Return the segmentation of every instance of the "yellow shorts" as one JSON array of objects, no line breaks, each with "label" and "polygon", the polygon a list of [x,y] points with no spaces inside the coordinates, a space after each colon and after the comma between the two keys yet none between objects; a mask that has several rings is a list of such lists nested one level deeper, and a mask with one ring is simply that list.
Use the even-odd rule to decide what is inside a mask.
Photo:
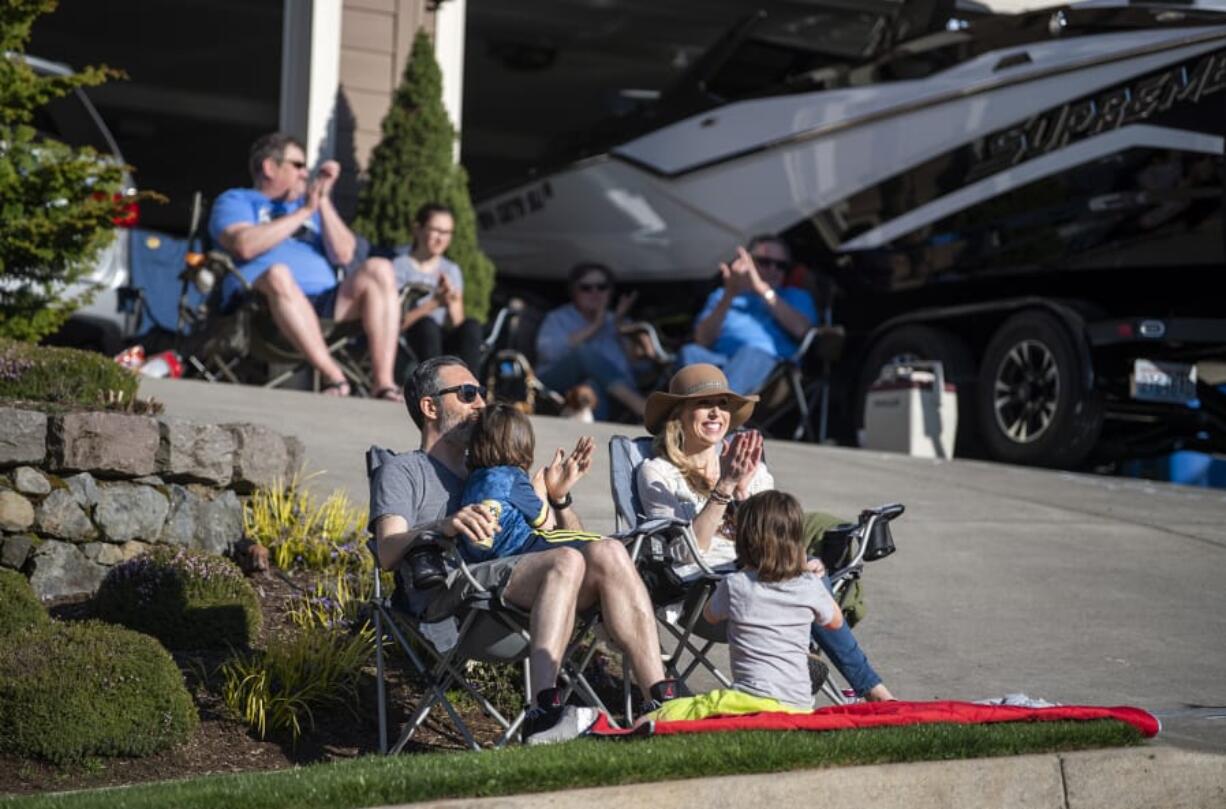
[{"label": "yellow shorts", "polygon": [[692,720],[718,716],[740,715],[765,712],[780,712],[797,714],[810,713],[811,709],[793,707],[772,698],[757,696],[731,689],[717,689],[704,694],[670,700],[657,710],[647,714],[645,718],[658,721]]}]

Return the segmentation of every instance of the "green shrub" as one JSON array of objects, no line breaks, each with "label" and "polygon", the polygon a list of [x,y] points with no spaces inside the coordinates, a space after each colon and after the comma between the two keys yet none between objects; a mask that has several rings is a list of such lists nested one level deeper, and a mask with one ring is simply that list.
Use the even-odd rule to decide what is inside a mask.
[{"label": "green shrub", "polygon": [[97,592],[94,605],[98,617],[155,636],[169,649],[201,649],[248,646],[255,638],[261,625],[262,617],[257,596],[237,565],[225,558],[183,548],[175,549],[163,546],[111,568]]},{"label": "green shrub", "polygon": [[57,763],[76,761],[88,756],[146,756],[185,741],[198,724],[198,717],[179,670],[167,652],[151,638],[126,629],[97,622],[73,623],[50,622],[42,627],[20,631],[0,641],[0,745],[0,752],[44,758]]},{"label": "green shrub", "polygon": [[41,626],[49,622],[48,614],[33,592],[26,577],[18,572],[0,568],[0,639],[20,630]]},{"label": "green shrub", "polygon": [[361,670],[373,650],[373,632],[368,628],[353,634],[317,627],[299,628],[270,642],[267,649],[240,656],[224,664],[221,669],[224,702],[231,711],[264,738],[268,732],[288,733],[295,744],[306,726],[314,728],[313,709],[328,706],[354,706],[357,700],[357,685]]},{"label": "green shrub", "polygon": [[78,349],[44,347],[0,338],[0,398],[97,407],[111,400],[133,401],[139,384],[139,375],[103,355]]},{"label": "green shrub", "polygon": [[0,4],[0,281],[0,335],[33,341],[55,332],[77,307],[92,297],[93,291],[75,292],[70,285],[91,269],[94,257],[115,238],[114,218],[120,211],[124,166],[90,148],[74,148],[42,136],[33,126],[36,111],[54,99],[73,93],[75,88],[97,85],[119,74],[107,68],[88,67],[71,76],[41,76],[17,55],[24,51],[34,20],[55,8],[55,0],[10,0]]}]

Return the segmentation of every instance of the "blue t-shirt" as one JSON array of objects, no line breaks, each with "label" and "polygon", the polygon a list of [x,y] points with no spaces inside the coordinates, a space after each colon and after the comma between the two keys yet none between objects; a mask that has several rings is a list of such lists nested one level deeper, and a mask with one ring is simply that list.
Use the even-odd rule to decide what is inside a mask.
[{"label": "blue t-shirt", "polygon": [[[788,332],[775,320],[766,301],[754,293],[742,293],[734,298],[725,318],[719,335],[712,348],[715,352],[730,356],[746,345],[756,347],[777,357],[787,357],[794,354],[799,346]],[[784,287],[776,290],[779,297],[808,318],[812,324],[816,324],[818,319],[816,307],[811,296],[805,290],[794,287]],[[725,290],[721,287],[712,292],[695,322],[701,321],[710,314],[725,294]]]},{"label": "blue t-shirt", "polygon": [[[259,256],[237,266],[238,271],[248,283],[254,283],[273,263],[283,263],[289,266],[294,277],[304,294],[313,296],[337,286],[336,275],[327,257],[322,236],[322,222],[317,210],[295,234]],[[218,197],[212,208],[208,230],[214,243],[218,243],[222,232],[236,223],[264,224],[293,212],[303,206],[304,199],[289,201],[274,201],[255,189],[230,189]],[[242,289],[238,280],[227,276],[223,286],[223,299],[228,301]]]},{"label": "blue t-shirt", "polygon": [[475,469],[467,478],[460,506],[482,503],[498,517],[499,529],[489,546],[481,545],[464,540],[459,543],[460,550],[466,561],[473,563],[515,555],[524,552],[534,539],[535,530],[545,523],[548,515],[548,507],[537,494],[527,473],[521,468],[510,466],[498,466]]}]

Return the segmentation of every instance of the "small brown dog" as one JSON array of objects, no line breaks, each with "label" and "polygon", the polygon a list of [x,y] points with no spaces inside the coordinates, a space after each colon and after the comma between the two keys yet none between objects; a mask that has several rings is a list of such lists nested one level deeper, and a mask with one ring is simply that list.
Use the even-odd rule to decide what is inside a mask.
[{"label": "small brown dog", "polygon": [[596,393],[590,385],[583,383],[570,388],[564,396],[565,404],[561,413],[562,417],[573,418],[588,423],[595,422],[594,409],[599,401]]}]

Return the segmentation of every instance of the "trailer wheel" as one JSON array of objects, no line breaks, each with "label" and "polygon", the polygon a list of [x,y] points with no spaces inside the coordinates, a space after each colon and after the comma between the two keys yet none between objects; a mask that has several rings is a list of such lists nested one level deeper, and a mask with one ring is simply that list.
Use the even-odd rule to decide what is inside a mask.
[{"label": "trailer wheel", "polygon": [[982,361],[978,389],[978,413],[985,444],[993,458],[1010,463],[1066,468],[1076,466],[1091,452],[1101,430],[1103,411],[1101,397],[1085,390],[1082,382],[1086,369],[1069,330],[1052,314],[1031,310],[1018,313],[1005,322],[989,342]]},{"label": "trailer wheel", "polygon": [[954,454],[959,457],[980,455],[981,447],[976,424],[977,412],[974,402],[974,391],[978,381],[973,355],[967,345],[958,335],[943,329],[922,325],[905,325],[888,332],[874,344],[866,356],[857,390],[855,424],[862,428],[867,390],[878,377],[882,369],[891,363],[918,360],[934,360],[942,363],[947,381],[954,383],[958,390],[958,426]]}]

